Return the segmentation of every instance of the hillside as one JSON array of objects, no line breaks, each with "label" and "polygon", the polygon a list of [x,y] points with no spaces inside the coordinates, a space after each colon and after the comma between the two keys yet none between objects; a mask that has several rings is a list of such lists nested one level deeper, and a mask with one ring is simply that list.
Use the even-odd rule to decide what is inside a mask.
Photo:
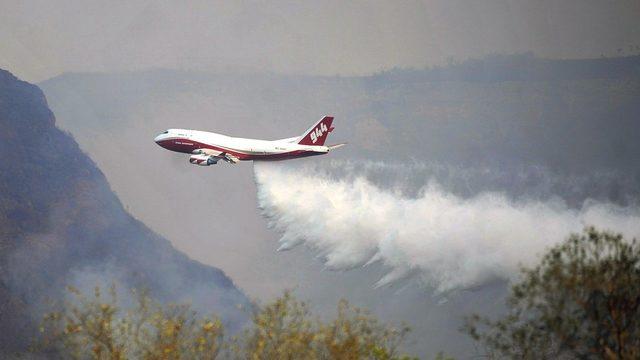
[{"label": "hillside", "polygon": [[640,116],[640,56],[586,60],[544,60],[527,54],[471,60],[441,68],[417,70],[397,69],[365,77],[321,77],[266,75],[221,75],[165,70],[112,74],[66,74],[43,82],[42,86],[73,131],[96,130],[131,125],[127,120],[135,110],[144,116],[149,114],[148,103],[160,108],[189,104],[202,107],[187,109],[179,121],[181,126],[199,125],[209,129],[267,137],[278,136],[294,129],[304,129],[308,123],[325,112],[333,113],[340,126],[339,136],[355,145],[348,151],[360,157],[406,161],[417,158],[448,163],[512,166],[523,164],[543,165],[562,172],[589,172],[595,167],[602,169],[638,169],[640,146],[634,138],[639,126],[637,120]]},{"label": "hillside", "polygon": [[249,312],[238,309],[238,305],[246,307],[250,304],[244,295],[221,270],[195,262],[174,249],[167,240],[159,236],[126,212],[118,199],[112,192],[103,174],[81,150],[71,136],[57,128],[55,119],[40,88],[17,79],[7,71],[0,71],[0,349],[7,352],[24,348],[42,309],[49,301],[60,299],[66,284],[89,289],[96,285],[108,286],[113,280],[121,287],[147,288],[162,301],[192,302],[195,308],[217,312],[232,329],[237,329],[247,318]]},{"label": "hillside", "polygon": [[[337,129],[329,142],[347,141],[349,145],[331,156],[347,159],[368,159],[404,163],[427,163],[471,169],[492,169],[491,174],[527,172],[534,169],[582,183],[590,190],[578,194],[567,184],[550,189],[574,205],[590,197],[626,203],[640,197],[640,143],[636,141],[640,128],[640,56],[578,60],[550,60],[524,55],[495,56],[429,69],[398,69],[362,77],[281,76],[272,74],[222,75],[166,70],[110,74],[66,74],[41,83],[64,128],[73,133],[84,149],[101,161],[112,136],[118,131],[123,148],[110,150],[151,153],[156,147],[141,140],[152,137],[165,128],[176,127],[195,128],[257,138],[276,138],[295,135],[324,113],[335,114]],[[504,190],[505,185],[518,196],[523,192],[501,179],[475,177],[472,193],[488,190]],[[457,189],[468,186],[448,177],[442,180]],[[598,182],[583,178],[599,176]]]}]

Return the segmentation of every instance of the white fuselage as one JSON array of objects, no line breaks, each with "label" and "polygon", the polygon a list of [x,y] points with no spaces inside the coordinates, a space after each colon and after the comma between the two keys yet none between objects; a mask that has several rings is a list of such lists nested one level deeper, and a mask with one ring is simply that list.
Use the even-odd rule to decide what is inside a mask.
[{"label": "white fuselage", "polygon": [[155,138],[155,142],[167,149],[174,151],[185,153],[211,152],[212,154],[223,153],[228,154],[240,160],[271,160],[318,155],[329,152],[329,147],[325,146],[302,145],[294,142],[297,138],[283,139],[273,141],[233,137],[215,133],[195,130],[177,129],[169,129]]}]

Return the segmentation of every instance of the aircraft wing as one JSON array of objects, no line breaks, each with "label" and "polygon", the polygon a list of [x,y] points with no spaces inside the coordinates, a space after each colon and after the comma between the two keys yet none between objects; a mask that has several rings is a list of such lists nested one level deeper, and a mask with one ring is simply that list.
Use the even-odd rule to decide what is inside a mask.
[{"label": "aircraft wing", "polygon": [[226,153],[223,152],[220,156],[222,159],[230,163],[234,164],[240,161],[239,160],[237,157],[236,157],[230,154]]},{"label": "aircraft wing", "polygon": [[193,151],[194,154],[203,154],[218,158],[226,161],[233,164],[237,163],[239,160],[238,158],[232,155],[225,152],[223,152],[211,149],[204,148],[202,149],[198,149]]},{"label": "aircraft wing", "polygon": [[205,148],[201,149],[197,149],[192,152],[195,154],[203,154],[216,157],[219,157],[223,152],[211,149]]}]

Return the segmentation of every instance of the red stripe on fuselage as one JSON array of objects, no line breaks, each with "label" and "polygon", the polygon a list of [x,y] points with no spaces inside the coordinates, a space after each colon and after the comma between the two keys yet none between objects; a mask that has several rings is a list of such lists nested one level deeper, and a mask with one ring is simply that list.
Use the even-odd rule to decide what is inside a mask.
[{"label": "red stripe on fuselage", "polygon": [[168,150],[176,152],[192,154],[194,150],[201,149],[209,149],[226,153],[234,156],[241,160],[262,160],[264,161],[273,160],[271,161],[320,155],[325,154],[324,152],[320,152],[301,150],[296,150],[288,152],[275,154],[249,154],[241,152],[237,150],[225,148],[196,141],[190,139],[176,138],[169,139],[163,140],[157,142],[158,145]]}]

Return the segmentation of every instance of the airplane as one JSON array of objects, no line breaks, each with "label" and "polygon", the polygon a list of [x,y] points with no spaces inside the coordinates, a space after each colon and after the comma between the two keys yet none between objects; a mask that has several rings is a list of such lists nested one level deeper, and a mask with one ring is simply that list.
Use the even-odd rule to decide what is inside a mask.
[{"label": "airplane", "polygon": [[172,151],[191,154],[189,161],[193,165],[206,166],[216,164],[221,160],[234,164],[243,161],[284,160],[326,154],[330,151],[346,145],[344,143],[326,146],[324,145],[329,133],[333,131],[332,123],[334,118],[330,116],[325,116],[300,136],[270,141],[233,137],[205,131],[178,129],[169,129],[158,135],[154,140],[159,146]]}]

